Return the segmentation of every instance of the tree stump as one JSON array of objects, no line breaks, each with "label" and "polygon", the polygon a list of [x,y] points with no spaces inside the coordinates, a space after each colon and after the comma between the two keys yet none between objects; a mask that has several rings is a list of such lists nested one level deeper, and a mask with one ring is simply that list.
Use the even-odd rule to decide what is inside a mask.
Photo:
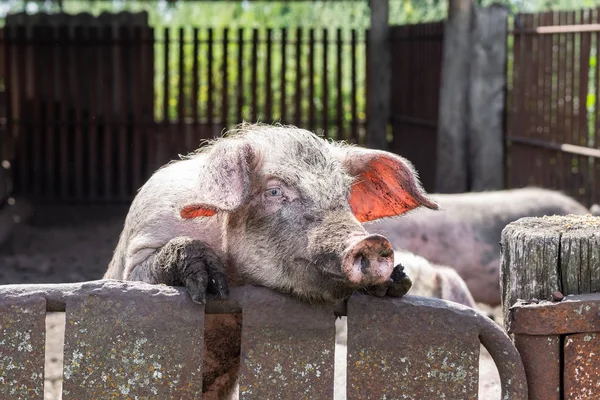
[{"label": "tree stump", "polygon": [[600,218],[589,215],[570,215],[566,216],[548,216],[537,218],[522,218],[506,226],[501,235],[501,263],[500,280],[502,299],[502,307],[505,327],[508,327],[509,308],[519,299],[526,300],[551,300],[552,296],[560,298],[564,295],[600,292]]}]

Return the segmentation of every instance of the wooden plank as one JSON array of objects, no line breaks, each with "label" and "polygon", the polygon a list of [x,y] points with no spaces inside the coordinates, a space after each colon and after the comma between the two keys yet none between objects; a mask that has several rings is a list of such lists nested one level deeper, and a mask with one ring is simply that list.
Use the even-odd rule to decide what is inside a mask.
[{"label": "wooden plank", "polygon": [[43,53],[45,49],[44,43],[43,28],[40,26],[33,26],[31,39],[32,41],[30,64],[32,71],[32,78],[29,82],[32,95],[29,99],[32,112],[31,116],[32,120],[28,121],[29,128],[32,136],[32,151],[30,155],[32,159],[33,176],[32,185],[32,193],[34,197],[40,198],[42,194],[43,176],[44,174],[42,169],[43,147],[44,126],[41,122],[42,118],[42,88],[44,84],[44,60]]},{"label": "wooden plank", "polygon": [[175,144],[176,142],[176,154],[187,154],[191,149],[189,148],[190,144],[186,141],[185,122],[185,76],[187,72],[185,68],[185,31],[183,27],[179,27],[178,50],[178,82],[177,105],[177,127]]},{"label": "wooden plank", "polygon": [[281,80],[279,94],[280,92],[280,122],[286,125],[287,117],[287,29],[282,27],[281,32],[281,63],[280,76]]},{"label": "wooden plank", "polygon": [[[192,117],[194,126],[193,129],[195,135],[199,134],[198,133],[199,127],[199,115],[200,111],[199,108],[200,102],[198,101],[200,93],[199,92],[199,39],[198,35],[199,33],[199,29],[195,27],[193,30],[193,34],[192,39],[193,43],[192,56],[192,96],[191,100],[192,112]],[[196,144],[198,144],[199,140],[196,140]],[[195,139],[199,139],[196,135]]]},{"label": "wooden plank", "polygon": [[295,65],[295,94],[294,98],[295,110],[295,126],[302,126],[302,59],[302,28],[298,27],[296,30],[296,39],[295,54],[296,58]]},{"label": "wooden plank", "polygon": [[147,63],[146,45],[143,38],[143,31],[146,27],[136,26],[131,28],[133,32],[132,43],[132,47],[129,52],[130,75],[132,88],[131,93],[132,119],[130,125],[132,132],[131,147],[132,177],[128,195],[131,199],[144,182],[144,176],[143,172],[144,159],[146,155],[144,149],[144,134],[147,128],[144,118],[144,103],[146,99],[144,92],[144,63]]},{"label": "wooden plank", "polygon": [[[471,55],[470,48],[471,43],[470,32],[473,5],[471,0],[456,0],[450,3],[449,16],[445,24],[442,79],[442,85],[440,91],[440,111],[438,124],[436,181],[435,190],[441,193],[460,193],[468,190],[467,162],[466,147],[466,136],[467,94],[469,70],[468,66]],[[377,51],[371,50],[371,54],[375,57]],[[374,87],[370,87],[369,91],[378,89]],[[376,117],[369,114],[369,119]]]},{"label": "wooden plank", "polygon": [[[472,55],[470,62],[468,107],[469,113],[467,125],[468,132],[470,189],[474,191],[495,190],[503,189],[504,180],[503,171],[503,137],[504,133],[503,118],[505,110],[505,100],[507,48],[506,38],[508,15],[508,7],[489,7],[487,8],[478,8],[473,12],[472,33],[473,37],[478,39],[473,43]],[[420,69],[426,69],[426,61],[421,59]],[[425,103],[419,108],[426,109]]]},{"label": "wooden plank", "polygon": [[368,100],[367,117],[367,146],[376,149],[387,150],[388,146],[387,137],[387,128],[389,121],[389,104],[391,75],[389,45],[389,5],[388,1],[369,0],[369,5],[371,10],[370,27],[367,37],[368,44],[367,57],[368,66],[367,79],[369,90],[367,96]]},{"label": "wooden plank", "polygon": [[517,300],[548,299],[556,290],[565,295],[594,292],[600,290],[599,269],[600,265],[591,261],[600,257],[600,239],[595,233],[600,228],[600,224],[595,218],[588,215],[571,215],[536,218],[523,218],[510,224],[503,230],[501,240],[502,255],[501,260],[502,303],[505,326],[509,326],[509,309]]},{"label": "wooden plank", "polygon": [[244,115],[243,110],[245,102],[244,89],[244,72],[245,68],[244,51],[244,29],[239,27],[238,32],[238,44],[237,67],[237,86],[236,90],[237,104],[237,123],[241,123],[244,119]]},{"label": "wooden plank", "polygon": [[228,47],[229,41],[228,28],[223,28],[223,41],[222,72],[221,70],[222,76],[221,109],[221,130],[227,129],[228,125],[229,104],[228,93],[228,84],[229,80],[228,71]]},{"label": "wooden plank", "polygon": [[126,79],[126,62],[128,47],[127,41],[129,37],[127,28],[121,25],[114,33],[113,39],[114,41],[113,51],[115,55],[113,62],[113,67],[115,79],[115,83],[113,95],[113,105],[116,116],[116,123],[118,154],[118,170],[117,177],[118,199],[124,202],[128,200],[128,179],[131,173],[129,166],[130,154],[128,150],[129,142],[126,121],[126,117],[129,105],[127,101],[125,92],[128,88],[128,83]]},{"label": "wooden plank", "polygon": [[58,129],[58,125],[55,118],[56,104],[55,88],[58,76],[58,67],[56,49],[49,44],[57,42],[56,28],[48,26],[44,28],[44,36],[48,41],[45,47],[45,92],[46,102],[45,119],[46,133],[44,149],[45,157],[45,172],[43,193],[45,198],[52,199],[55,197],[54,189],[56,188],[56,170],[55,166],[56,160],[56,151],[55,146]]},{"label": "wooden plank", "polygon": [[351,124],[351,134],[352,142],[356,144],[360,143],[359,142],[358,129],[358,122],[357,95],[358,97],[357,88],[357,82],[358,78],[357,69],[357,30],[353,28],[351,31],[351,50],[350,54],[351,64],[351,113],[352,117]]},{"label": "wooden plank", "polygon": [[98,181],[99,169],[98,156],[101,149],[98,130],[101,99],[100,94],[100,88],[104,83],[100,74],[101,70],[99,65],[102,58],[100,40],[100,32],[98,27],[92,25],[89,30],[88,62],[86,68],[90,68],[89,77],[89,106],[88,123],[89,129],[88,150],[89,154],[87,179],[89,187],[88,194],[90,200],[95,201],[99,199],[99,185]]},{"label": "wooden plank", "polygon": [[264,114],[265,122],[269,123],[273,123],[273,103],[272,80],[272,29],[268,28],[266,31],[266,46],[265,69],[265,105]]},{"label": "wooden plank", "polygon": [[251,110],[251,122],[257,122],[258,118],[258,103],[257,99],[258,85],[257,71],[258,57],[258,46],[259,34],[258,29],[254,28],[252,32],[251,69]]},{"label": "wooden plank", "polygon": [[[71,93],[72,87],[70,78],[72,69],[69,62],[70,58],[70,54],[74,45],[67,26],[59,26],[59,40],[62,44],[61,49],[61,60],[63,64],[61,70],[62,72],[60,81],[63,85],[60,85],[60,98],[59,96],[61,126],[59,159],[60,161],[60,192],[61,198],[66,199],[69,195],[69,162],[72,156],[69,151],[70,137],[70,130],[74,128],[68,117],[68,106],[71,102]],[[110,104],[110,98],[105,100]],[[111,58],[104,58],[107,62]]]},{"label": "wooden plank", "polygon": [[309,65],[308,72],[309,76],[308,83],[308,103],[309,107],[308,112],[308,129],[314,133],[315,127],[315,106],[314,102],[315,94],[315,84],[314,80],[315,70],[315,32],[314,28],[310,28],[309,33],[309,40],[308,59]]},{"label": "wooden plank", "polygon": [[323,134],[325,137],[329,137],[329,100],[328,96],[329,90],[328,67],[328,49],[329,45],[328,40],[328,28],[324,28],[322,32],[322,66],[321,64],[322,72],[322,86],[321,90],[322,100],[322,124]]},{"label": "wooden plank", "polygon": [[163,44],[163,60],[164,66],[163,89],[163,111],[162,132],[160,132],[160,143],[157,148],[160,153],[158,156],[159,160],[159,164],[163,164],[164,162],[172,157],[171,150],[171,137],[170,126],[169,103],[170,98],[169,94],[170,84],[170,68],[169,64],[170,35],[170,31],[168,27],[164,27]]},{"label": "wooden plank", "polygon": [[338,140],[346,140],[347,138],[344,131],[343,98],[343,79],[342,75],[343,65],[343,48],[342,29],[338,28],[336,31],[336,95],[336,113],[337,133],[335,138]]}]

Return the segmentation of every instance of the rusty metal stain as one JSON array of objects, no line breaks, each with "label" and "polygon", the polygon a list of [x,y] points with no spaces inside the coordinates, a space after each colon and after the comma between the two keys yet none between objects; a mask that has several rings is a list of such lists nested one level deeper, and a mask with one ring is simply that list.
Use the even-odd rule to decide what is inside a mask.
[{"label": "rusty metal stain", "polygon": [[600,357],[600,333],[581,333],[566,336],[564,343],[564,387],[565,399],[581,400],[588,399],[596,399],[600,398]]},{"label": "rusty metal stain", "polygon": [[519,352],[525,368],[529,390],[529,399],[556,400],[560,400],[561,355],[561,345],[560,336],[539,336],[515,335],[515,344]]},{"label": "rusty metal stain", "polygon": [[600,294],[586,294],[584,295],[574,295],[566,296],[563,301],[558,303],[546,301],[542,301],[538,303],[531,303],[519,301],[510,310],[511,314],[509,332],[516,334],[541,335],[556,335],[589,332],[600,332]]},{"label": "rusty metal stain", "polygon": [[19,399],[42,398],[44,394],[45,326],[46,300],[41,297],[23,297],[18,299],[4,298],[0,299],[0,399]]}]

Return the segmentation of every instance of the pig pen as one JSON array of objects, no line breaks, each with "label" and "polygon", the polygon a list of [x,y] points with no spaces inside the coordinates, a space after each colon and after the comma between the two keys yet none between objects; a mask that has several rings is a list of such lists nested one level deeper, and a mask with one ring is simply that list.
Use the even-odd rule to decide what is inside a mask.
[{"label": "pig pen", "polygon": [[[24,223],[17,225],[11,240],[2,245],[0,256],[0,284],[79,282],[93,280],[102,278],[117,242],[127,211],[127,207],[105,206],[38,206],[35,209],[34,215]],[[46,358],[44,399],[49,400],[60,399],[62,384],[62,367],[64,327],[65,322],[64,313],[49,313],[46,322]],[[500,386],[499,377],[494,364],[486,350],[482,346],[480,362],[480,399],[491,400],[500,398]],[[337,323],[338,332],[336,346],[336,378],[335,399],[345,399],[345,319],[340,319]],[[500,307],[489,309],[481,304],[482,311],[493,316],[496,322],[502,321]]]}]

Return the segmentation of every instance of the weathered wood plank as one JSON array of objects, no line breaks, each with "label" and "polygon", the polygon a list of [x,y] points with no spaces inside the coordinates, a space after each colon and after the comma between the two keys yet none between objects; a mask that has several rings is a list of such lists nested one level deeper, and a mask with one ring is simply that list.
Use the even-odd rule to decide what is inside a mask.
[{"label": "weathered wood plank", "polygon": [[550,216],[538,218],[523,218],[508,225],[502,232],[501,245],[501,282],[502,303],[505,326],[509,326],[509,308],[518,300],[549,299],[554,291],[558,291],[565,295],[595,292],[600,291],[600,218],[587,215],[570,215],[568,216]]}]

